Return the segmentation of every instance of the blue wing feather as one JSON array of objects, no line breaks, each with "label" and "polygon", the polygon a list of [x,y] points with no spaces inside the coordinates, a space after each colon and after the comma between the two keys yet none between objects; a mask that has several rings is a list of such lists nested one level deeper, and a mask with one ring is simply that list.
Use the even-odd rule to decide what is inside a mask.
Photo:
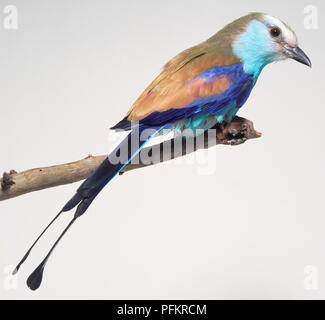
[{"label": "blue wing feather", "polygon": [[[220,65],[205,71],[193,79],[204,79],[206,83],[211,83],[218,78],[224,77],[226,76],[229,81],[229,85],[227,89],[221,93],[213,95],[198,98],[193,102],[182,108],[174,108],[161,112],[155,111],[143,119],[139,121],[139,125],[148,127],[153,126],[159,126],[166,125],[171,126],[177,122],[187,119],[193,118],[198,119],[198,116],[214,115],[218,118],[218,122],[222,122],[225,116],[229,122],[230,122],[240,107],[245,103],[251,92],[254,86],[253,76],[244,72],[242,64],[237,64],[226,67]],[[131,123],[125,118],[112,129],[123,129],[130,128]],[[197,120],[197,124],[201,121]]]},{"label": "blue wing feather", "polygon": [[142,120],[140,121],[140,125],[153,126],[162,125],[174,123],[178,121],[206,114],[213,114],[217,115],[220,113],[230,105],[234,106],[238,109],[244,104],[249,96],[254,84],[252,75],[248,74],[244,72],[242,64],[238,64],[227,67],[222,67],[218,66],[208,70],[196,77],[205,79],[209,83],[213,82],[218,77],[226,76],[229,80],[230,84],[227,90],[219,94],[206,97],[200,97],[190,104],[180,109],[172,109],[162,112],[154,112]]}]

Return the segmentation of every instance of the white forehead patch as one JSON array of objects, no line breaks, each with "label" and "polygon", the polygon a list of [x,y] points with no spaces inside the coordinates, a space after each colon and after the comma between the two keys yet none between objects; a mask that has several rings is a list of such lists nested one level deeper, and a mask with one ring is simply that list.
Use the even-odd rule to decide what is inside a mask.
[{"label": "white forehead patch", "polygon": [[268,24],[270,26],[276,26],[280,28],[282,32],[285,42],[289,44],[292,47],[296,46],[298,43],[297,37],[294,31],[288,26],[280,20],[272,16],[268,15],[264,15],[264,22]]}]

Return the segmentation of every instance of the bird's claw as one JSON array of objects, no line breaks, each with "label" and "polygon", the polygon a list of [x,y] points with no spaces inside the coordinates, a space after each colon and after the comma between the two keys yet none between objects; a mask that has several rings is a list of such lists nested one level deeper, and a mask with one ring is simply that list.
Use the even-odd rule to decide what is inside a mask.
[{"label": "bird's claw", "polygon": [[232,129],[228,131],[226,135],[226,139],[224,140],[224,144],[228,145],[235,146],[245,143],[248,139],[242,132],[235,129]]},{"label": "bird's claw", "polygon": [[224,144],[232,146],[236,146],[244,143],[248,140],[246,137],[239,137],[241,138],[237,138],[230,140],[226,140]]}]

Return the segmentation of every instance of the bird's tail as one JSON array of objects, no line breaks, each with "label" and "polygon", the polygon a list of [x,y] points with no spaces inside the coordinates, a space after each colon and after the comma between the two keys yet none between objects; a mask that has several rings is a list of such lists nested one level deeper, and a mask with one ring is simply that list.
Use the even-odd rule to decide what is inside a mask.
[{"label": "bird's tail", "polygon": [[38,289],[41,284],[45,265],[51,254],[63,236],[76,220],[79,216],[83,215],[93,201],[103,188],[135,157],[147,141],[148,141],[163,128],[156,128],[146,132],[146,137],[143,138],[144,134],[143,130],[133,130],[88,178],[84,181],[75,194],[66,204],[63,208],[43,231],[30,248],[14,270],[14,274],[16,273],[27,258],[33,248],[41,237],[54,222],[63,212],[67,212],[77,207],[73,218],[49,251],[45,258],[29,277],[27,280],[27,284],[30,289],[34,290]]}]

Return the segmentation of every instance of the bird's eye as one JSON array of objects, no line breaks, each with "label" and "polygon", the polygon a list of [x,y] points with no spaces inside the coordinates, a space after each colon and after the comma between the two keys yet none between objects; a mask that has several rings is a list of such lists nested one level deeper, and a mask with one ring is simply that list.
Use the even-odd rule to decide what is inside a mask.
[{"label": "bird's eye", "polygon": [[273,27],[270,31],[271,36],[275,38],[279,37],[281,34],[281,29],[277,27]]}]

